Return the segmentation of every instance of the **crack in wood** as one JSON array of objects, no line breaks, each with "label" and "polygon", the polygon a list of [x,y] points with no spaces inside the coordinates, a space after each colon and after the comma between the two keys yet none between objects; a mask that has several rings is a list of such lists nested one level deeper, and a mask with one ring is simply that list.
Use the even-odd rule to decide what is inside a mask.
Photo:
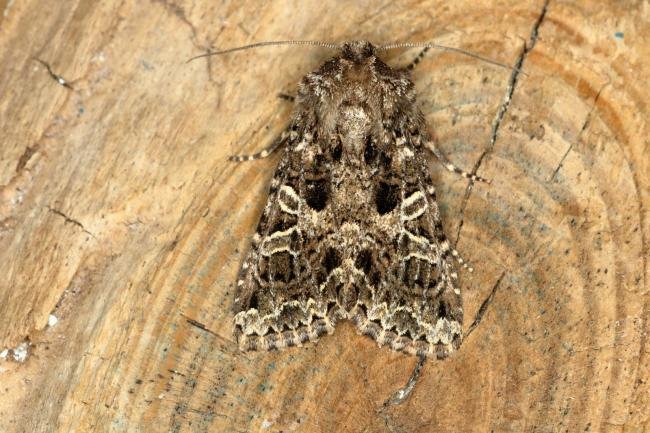
[{"label": "crack in wood", "polygon": [[[234,347],[235,349],[238,345],[232,340],[225,337],[207,327],[205,324],[182,313],[181,312],[181,316],[186,320],[188,324],[201,330],[215,337],[219,340],[226,344],[229,350],[236,352],[236,350],[230,350]],[[243,351],[241,354],[244,358],[249,359]]]},{"label": "crack in wood", "polygon": [[52,79],[62,86],[70,90],[74,90],[71,84],[64,78],[60,75],[56,74],[48,63],[34,56],[33,59],[43,65]]},{"label": "crack in wood", "polygon": [[26,146],[25,150],[18,160],[15,171],[16,173],[20,173],[31,159],[35,153],[39,150],[39,146],[37,145],[32,147],[30,146]]},{"label": "crack in wood", "polygon": [[492,302],[498,288],[506,273],[507,272],[503,271],[495,283],[490,293],[484,300],[478,310],[472,323],[469,327],[465,334],[465,338],[466,340],[469,336],[476,328],[481,322],[483,317],[487,310],[487,309]]},{"label": "crack in wood", "polygon": [[384,402],[383,407],[384,409],[388,406],[401,404],[406,401],[412,392],[420,376],[423,367],[427,357],[420,356],[416,365],[412,373],[405,386],[393,393],[391,397]]},{"label": "crack in wood", "polygon": [[603,85],[597,93],[595,97],[591,108],[587,115],[575,141],[571,142],[569,146],[563,155],[554,171],[550,177],[549,176],[548,182],[552,182],[554,180],[562,166],[566,158],[571,151],[575,143],[579,141],[582,135],[590,123],[598,101],[600,97],[601,93],[610,83],[609,81]]},{"label": "crack in wood", "polygon": [[202,323],[198,321],[183,314],[181,314],[186,320],[189,324],[210,334],[217,337],[221,337],[215,332],[208,328]]},{"label": "crack in wood", "polygon": [[[493,122],[492,131],[489,145],[483,151],[470,173],[475,175],[486,157],[493,152],[494,148],[503,119],[509,108],[520,74],[522,73],[523,65],[528,55],[534,48],[538,39],[539,29],[547,13],[549,0],[546,0],[538,17],[534,24],[529,37],[529,42],[525,44],[523,49],[519,55],[511,74],[503,101],[497,113]],[[473,188],[474,182],[470,179],[466,188],[461,204],[459,225],[457,231],[455,244],[457,245],[459,240],[462,228],[464,224],[464,215],[471,192]]]},{"label": "crack in wood", "polygon": [[77,220],[70,217],[61,211],[55,208],[49,207],[51,206],[46,206],[46,207],[50,213],[51,212],[65,219],[65,223],[69,223],[79,227],[81,230],[95,239],[97,239],[94,234],[87,230],[81,222]]}]

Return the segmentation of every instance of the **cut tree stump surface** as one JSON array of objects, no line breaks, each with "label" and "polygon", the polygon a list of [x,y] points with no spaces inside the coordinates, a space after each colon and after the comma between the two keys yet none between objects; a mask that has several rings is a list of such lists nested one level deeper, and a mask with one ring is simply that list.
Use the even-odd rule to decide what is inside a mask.
[{"label": "cut tree stump surface", "polygon": [[[46,6],[41,1],[2,1],[0,7],[0,259],[0,432],[650,432],[650,368],[648,290],[650,166],[648,86],[650,79],[650,10],[646,2],[475,1],[290,2],[72,1]],[[252,239],[279,156],[233,165],[228,155],[264,149],[288,122],[292,105],[276,96],[280,92],[293,94],[300,79],[334,54],[323,47],[267,47],[185,63],[188,58],[208,50],[276,39],[367,40],[375,42],[432,41],[459,48],[520,68],[516,72],[450,52],[430,51],[412,73],[421,107],[442,150],[458,165],[493,180],[492,185],[472,185],[430,160],[446,232],[476,272],[461,272],[466,330],[483,304],[482,320],[450,359],[425,363],[410,395],[398,404],[390,398],[407,383],[418,359],[382,348],[344,322],[314,345],[266,353],[239,353],[233,344],[231,307],[238,270]],[[407,64],[419,50],[388,51],[383,58],[394,67]]]}]

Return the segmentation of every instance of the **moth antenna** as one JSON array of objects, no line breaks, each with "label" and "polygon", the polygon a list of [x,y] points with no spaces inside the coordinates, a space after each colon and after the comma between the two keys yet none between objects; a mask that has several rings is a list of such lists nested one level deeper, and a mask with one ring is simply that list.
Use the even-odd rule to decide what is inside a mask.
[{"label": "moth antenna", "polygon": [[284,40],[282,41],[265,41],[232,48],[206,53],[191,58],[186,62],[188,63],[193,60],[200,58],[229,53],[254,48],[266,46],[287,45],[308,45],[317,46],[336,49],[341,48],[339,44],[325,42],[321,41],[303,40]]},{"label": "moth antenna", "polygon": [[427,48],[440,49],[438,50],[453,52],[461,54],[471,58],[477,59],[493,65],[513,71],[521,72],[520,68],[516,68],[467,51],[461,49],[428,42],[422,43],[400,43],[388,44],[377,47],[377,51],[382,51],[401,48]]}]

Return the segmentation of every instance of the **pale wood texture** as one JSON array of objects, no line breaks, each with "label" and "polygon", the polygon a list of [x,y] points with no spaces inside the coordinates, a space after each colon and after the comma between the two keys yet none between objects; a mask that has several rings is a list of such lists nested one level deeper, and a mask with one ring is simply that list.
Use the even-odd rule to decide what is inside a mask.
[{"label": "pale wood texture", "polygon": [[[648,345],[648,261],[650,174],[648,83],[650,79],[650,8],[646,2],[550,2],[544,15],[544,1],[254,2],[120,1],[48,3],[28,0],[0,2],[0,276],[0,352],[29,341],[25,362],[15,362],[13,349],[0,360],[0,432],[262,432],[650,432],[650,351]],[[509,101],[511,71],[451,53],[430,52],[413,73],[422,107],[443,151],[458,164],[493,179],[492,186],[475,185],[464,202],[467,182],[432,163],[446,230],[477,271],[461,274],[467,326],[503,274],[479,326],[450,360],[426,363],[411,396],[400,405],[383,404],[409,377],[417,359],[380,348],[345,323],[318,344],[272,353],[237,353],[231,341],[233,283],[261,212],[277,158],[235,165],[226,161],[228,154],[263,149],[286,123],[292,107],[276,93],[293,92],[299,79],[331,55],[331,50],[305,47],[266,48],[184,63],[209,48],[228,47],[256,41],[292,38],[337,41],[362,38],[377,42],[434,40],[512,65],[523,61]],[[72,91],[57,83],[32,56],[48,62],[54,72],[71,82]],[[391,65],[406,64],[418,50],[386,53]],[[59,321],[48,327],[49,314]]]}]

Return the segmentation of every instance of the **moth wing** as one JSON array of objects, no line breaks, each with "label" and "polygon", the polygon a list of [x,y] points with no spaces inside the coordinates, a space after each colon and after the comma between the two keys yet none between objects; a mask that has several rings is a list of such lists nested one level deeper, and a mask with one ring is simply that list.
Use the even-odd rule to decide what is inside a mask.
[{"label": "moth wing", "polygon": [[[456,288],[457,276],[452,263],[451,248],[443,230],[433,187],[422,148],[405,143],[403,147],[397,146],[395,152],[389,159],[393,161],[392,170],[399,170],[396,207],[390,212],[377,218],[385,220],[383,224],[397,227],[392,237],[378,238],[376,251],[366,267],[366,284],[369,289],[360,292],[358,307],[351,316],[361,333],[368,335],[377,341],[379,345],[388,345],[393,349],[411,354],[444,358],[461,345],[463,312],[460,291]],[[381,228],[367,227],[368,234],[381,233]],[[377,208],[382,206],[378,201]]]},{"label": "moth wing", "polygon": [[269,195],[249,252],[243,263],[237,283],[234,306],[235,335],[241,350],[267,350],[299,345],[307,341],[315,341],[325,333],[332,333],[336,319],[335,311],[328,311],[333,302],[318,289],[326,275],[323,269],[312,269],[313,263],[321,263],[321,259],[313,256],[325,254],[316,240],[325,236],[323,226],[310,219],[307,213],[315,208],[324,216],[332,214],[326,203],[329,181],[325,172],[317,173],[321,168],[317,159],[305,158],[304,148],[311,148],[308,137],[293,133],[287,141],[283,155],[271,183]]}]

